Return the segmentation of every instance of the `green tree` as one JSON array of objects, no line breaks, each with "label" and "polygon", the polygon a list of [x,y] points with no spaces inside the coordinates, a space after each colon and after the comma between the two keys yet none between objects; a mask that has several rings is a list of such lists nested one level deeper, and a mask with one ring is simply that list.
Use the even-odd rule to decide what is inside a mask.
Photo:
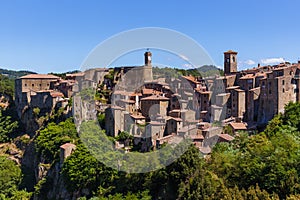
[{"label": "green tree", "polygon": [[16,192],[21,179],[21,170],[14,162],[3,156],[0,156],[0,194],[4,195],[6,197],[10,197],[12,196],[14,192]]},{"label": "green tree", "polygon": [[13,135],[18,128],[18,123],[17,121],[13,121],[11,116],[7,115],[4,114],[2,110],[0,110],[0,142],[6,142],[10,141]]},{"label": "green tree", "polygon": [[82,145],[78,145],[74,153],[69,157],[67,159],[63,164],[62,173],[67,184],[69,191],[79,191],[83,189],[87,188],[91,191],[96,192],[100,185],[103,188],[108,188],[112,183],[116,171],[113,170],[107,167],[90,154],[88,150]]},{"label": "green tree", "polygon": [[76,128],[71,118],[66,120],[67,121],[61,122],[58,125],[54,123],[49,123],[46,128],[42,129],[37,137],[35,141],[36,146],[36,150],[42,154],[46,160],[46,161],[50,162],[54,160],[52,159],[57,159],[59,155],[59,148],[62,144],[76,140],[78,138]]}]

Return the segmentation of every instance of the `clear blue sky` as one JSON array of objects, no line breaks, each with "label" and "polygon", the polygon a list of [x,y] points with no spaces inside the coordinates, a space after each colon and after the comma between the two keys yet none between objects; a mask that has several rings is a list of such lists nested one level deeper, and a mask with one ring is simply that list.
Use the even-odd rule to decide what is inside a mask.
[{"label": "clear blue sky", "polygon": [[279,1],[275,0],[253,0],[249,1],[237,0],[201,0],[179,1],[158,0],[146,1],[136,0],[118,1],[112,0],[108,1],[94,0],[81,1],[77,0],[54,0],[50,1],[30,0],[23,1],[9,0],[1,0],[0,5],[0,67],[11,69],[27,69],[43,73],[52,72],[61,72],[78,69],[87,55],[96,45],[111,36],[125,30],[144,27],[160,27],[172,29],[183,33],[193,38],[207,50],[217,65],[222,66],[224,50],[232,49],[239,52],[240,68],[244,68],[255,65],[259,62],[269,63],[284,59],[295,63],[300,57],[300,0]]}]

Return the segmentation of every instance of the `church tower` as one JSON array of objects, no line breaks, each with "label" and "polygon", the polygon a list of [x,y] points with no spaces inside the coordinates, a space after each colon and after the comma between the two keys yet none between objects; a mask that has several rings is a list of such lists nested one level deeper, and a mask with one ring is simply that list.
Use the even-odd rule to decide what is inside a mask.
[{"label": "church tower", "polygon": [[145,66],[147,66],[152,65],[151,60],[152,62],[152,54],[149,50],[147,51],[146,51],[144,55],[145,59]]},{"label": "church tower", "polygon": [[237,72],[237,56],[238,52],[237,52],[230,50],[226,52],[224,52],[224,71],[225,75],[228,75],[233,74]]},{"label": "church tower", "polygon": [[144,54],[144,56],[145,64],[143,68],[144,68],[144,81],[151,81],[153,80],[152,67],[152,54],[148,49]]}]

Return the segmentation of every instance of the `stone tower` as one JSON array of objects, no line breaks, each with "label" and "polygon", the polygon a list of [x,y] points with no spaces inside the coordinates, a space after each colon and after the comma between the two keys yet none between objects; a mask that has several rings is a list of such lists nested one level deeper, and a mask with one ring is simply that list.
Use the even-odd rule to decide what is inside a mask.
[{"label": "stone tower", "polygon": [[238,52],[235,52],[231,50],[230,50],[226,52],[224,52],[224,71],[225,75],[229,75],[237,72],[237,56]]},{"label": "stone tower", "polygon": [[144,81],[151,81],[153,80],[152,67],[152,54],[148,49],[144,54],[145,65],[143,66],[144,70],[143,71],[144,77]]}]

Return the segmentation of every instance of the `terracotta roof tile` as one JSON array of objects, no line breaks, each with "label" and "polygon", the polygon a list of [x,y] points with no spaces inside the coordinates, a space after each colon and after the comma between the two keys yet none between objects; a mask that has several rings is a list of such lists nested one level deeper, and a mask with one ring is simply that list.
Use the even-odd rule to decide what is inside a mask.
[{"label": "terracotta roof tile", "polygon": [[231,136],[227,134],[219,134],[218,136],[223,139],[227,141],[230,141],[234,140],[234,137]]},{"label": "terracotta roof tile", "polygon": [[153,91],[155,90],[151,89],[144,88],[142,91],[143,94],[152,94],[155,92]]},{"label": "terracotta roof tile", "polygon": [[20,77],[22,79],[60,79],[60,77],[54,75],[48,74],[30,74]]},{"label": "terracotta roof tile", "polygon": [[236,54],[239,53],[232,50],[227,50],[229,51],[223,52],[226,53]]},{"label": "terracotta roof tile", "polygon": [[64,96],[63,93],[59,92],[54,91],[56,92],[52,92],[49,94],[53,97],[63,97]]},{"label": "terracotta roof tile", "polygon": [[151,96],[140,99],[143,101],[148,100],[166,101],[170,100],[169,99],[169,98],[158,95],[153,95]]},{"label": "terracotta roof tile", "polygon": [[131,117],[135,119],[145,119],[145,117],[141,115],[132,114]]},{"label": "terracotta roof tile", "polygon": [[191,135],[189,136],[192,140],[199,139],[199,140],[204,139],[203,135],[199,134],[200,135]]},{"label": "terracotta roof tile", "polygon": [[62,145],[59,147],[62,149],[72,148],[76,148],[76,145],[71,143],[66,143]]},{"label": "terracotta roof tile", "polygon": [[232,122],[228,124],[230,125],[230,126],[236,130],[247,130],[246,124],[241,122]]}]

